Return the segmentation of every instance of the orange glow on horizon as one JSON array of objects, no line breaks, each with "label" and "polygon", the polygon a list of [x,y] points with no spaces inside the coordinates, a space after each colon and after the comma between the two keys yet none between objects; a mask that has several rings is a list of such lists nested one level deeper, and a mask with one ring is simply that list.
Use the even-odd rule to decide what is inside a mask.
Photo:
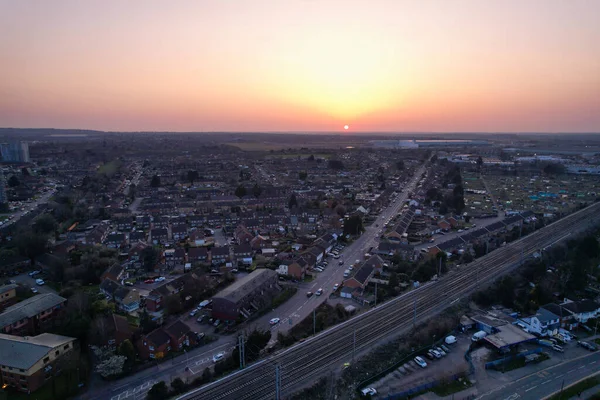
[{"label": "orange glow on horizon", "polygon": [[135,4],[107,0],[37,2],[25,0],[0,4],[0,52],[4,55],[0,85],[0,126],[74,128],[107,130],[196,131],[337,131],[347,121],[353,124],[352,132],[397,131],[600,132],[600,35],[600,2],[546,0],[487,2],[464,0],[450,6],[443,1],[421,2],[382,0],[373,4],[344,0],[329,0],[321,2],[258,0],[250,2],[211,2],[183,1],[174,6],[155,0],[148,0],[142,11]]}]

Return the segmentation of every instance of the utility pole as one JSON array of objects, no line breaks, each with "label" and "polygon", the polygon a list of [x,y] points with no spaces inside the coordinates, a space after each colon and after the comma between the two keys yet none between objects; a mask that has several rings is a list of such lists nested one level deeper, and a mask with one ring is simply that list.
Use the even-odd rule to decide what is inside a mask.
[{"label": "utility pole", "polygon": [[240,369],[243,369],[245,366],[245,345],[243,331],[242,334],[238,337],[239,347],[239,355]]},{"label": "utility pole", "polygon": [[316,309],[313,309],[313,336],[316,335]]},{"label": "utility pole", "polygon": [[275,368],[275,392],[276,390],[275,396],[276,394],[275,400],[280,400],[280,369],[279,365],[276,365]]},{"label": "utility pole", "polygon": [[377,304],[377,282],[375,282],[375,303],[374,305],[376,308]]}]

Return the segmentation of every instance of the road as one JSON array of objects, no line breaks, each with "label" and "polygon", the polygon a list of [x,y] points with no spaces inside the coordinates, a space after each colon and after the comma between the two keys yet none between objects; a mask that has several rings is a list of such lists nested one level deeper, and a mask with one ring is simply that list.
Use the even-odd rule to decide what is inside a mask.
[{"label": "road", "polygon": [[435,282],[429,282],[417,289],[410,291],[379,306],[331,328],[303,342],[251,365],[244,369],[184,395],[178,399],[212,399],[271,399],[275,397],[275,371],[279,369],[281,396],[292,394],[299,386],[317,378],[346,362],[350,362],[362,351],[368,351],[382,339],[388,339],[406,332],[414,323],[419,323],[441,312],[450,305],[469,295],[485,283],[510,272],[535,252],[567,239],[573,233],[589,228],[600,219],[600,203],[595,203],[525,237],[494,251],[463,268],[453,270]]},{"label": "road", "polygon": [[[172,362],[168,361],[160,364],[156,368],[152,368],[115,382],[105,383],[99,391],[93,388],[79,398],[90,400],[110,399],[115,400],[135,400],[142,397],[154,383],[163,380],[168,383],[177,376],[192,379],[207,366],[213,364],[209,361],[213,355],[221,351],[230,352],[237,342],[233,337],[220,337],[218,341],[191,351],[187,356],[180,356]],[[330,295],[334,282],[342,282],[345,266],[339,266],[337,260],[333,260],[325,271],[317,275],[317,278],[307,288],[301,284],[301,290],[293,297],[276,310],[263,316],[252,323],[251,327],[266,329],[271,329],[274,338],[279,330],[285,332],[308,315]],[[349,263],[362,258],[365,248],[372,246],[377,237],[378,228],[374,226],[369,226],[361,237],[345,248],[341,255]],[[424,170],[424,165],[418,171],[405,189],[391,205],[383,211],[380,218],[387,221],[395,216],[402,206],[409,192],[413,190]],[[306,290],[314,291],[322,286],[325,292],[322,296],[313,296],[307,300]],[[276,316],[281,318],[282,322],[274,327],[270,327],[269,320]],[[155,285],[139,283],[140,287],[147,290]],[[189,372],[185,370],[186,363],[190,368]],[[227,239],[218,237],[220,242]]]},{"label": "road", "polygon": [[22,216],[38,207],[38,205],[45,203],[56,193],[56,189],[51,189],[46,192],[42,194],[39,198],[33,201],[28,202],[24,202],[23,207],[26,209],[10,213],[3,214],[1,215],[12,216],[12,219],[5,222],[2,226],[5,227],[10,225],[18,221]]},{"label": "road", "polygon": [[[298,292],[278,309],[271,312],[256,320],[251,326],[262,329],[271,329],[274,339],[278,332],[286,332],[309,315],[312,311],[326,300],[332,292],[335,283],[341,284],[344,279],[343,275],[348,266],[358,260],[364,260],[365,251],[372,247],[377,245],[378,232],[384,224],[398,214],[409,194],[414,189],[426,167],[422,165],[401,193],[397,197],[380,215],[376,223],[366,227],[364,233],[341,252],[339,261],[333,258],[328,259],[329,264],[323,272],[317,273],[316,277],[312,282],[305,284],[300,284]],[[324,290],[323,295],[319,296],[314,295],[308,299],[306,295],[307,291],[314,292],[320,288]],[[276,317],[281,318],[280,324],[270,328],[269,320]],[[341,260],[345,261],[343,265],[338,265]],[[379,223],[380,227],[374,225]]]},{"label": "road", "polygon": [[560,364],[555,365],[531,374],[511,382],[508,382],[478,396],[477,399],[485,400],[500,399],[506,400],[527,399],[541,399],[554,393],[560,391],[562,386],[565,387],[599,371],[600,363],[600,352],[594,352]]}]

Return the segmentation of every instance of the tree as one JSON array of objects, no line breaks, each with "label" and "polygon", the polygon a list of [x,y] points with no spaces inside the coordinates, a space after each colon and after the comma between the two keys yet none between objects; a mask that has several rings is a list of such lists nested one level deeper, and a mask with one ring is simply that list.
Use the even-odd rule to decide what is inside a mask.
[{"label": "tree", "polygon": [[[271,337],[271,331],[261,331],[254,329],[247,337],[245,343],[245,358],[246,364],[257,360],[260,356],[260,352],[268,343]],[[237,346],[232,353],[233,360],[239,360],[239,349]]]},{"label": "tree", "polygon": [[141,257],[144,269],[149,272],[154,271],[155,267],[158,262],[159,258],[159,254],[158,250],[151,246],[150,246],[143,249],[141,253]]},{"label": "tree", "polygon": [[393,271],[390,275],[389,281],[388,283],[389,287],[393,289],[397,287],[399,284],[399,282],[398,275],[394,272]]},{"label": "tree", "polygon": [[178,294],[168,296],[165,300],[165,309],[168,315],[175,315],[182,311],[182,303],[180,298]]},{"label": "tree", "polygon": [[403,170],[405,169],[405,165],[404,161],[400,160],[396,162],[396,168],[399,170]]},{"label": "tree", "polygon": [[347,219],[346,220],[344,224],[344,234],[357,235],[361,233],[364,229],[363,227],[362,218],[358,215],[354,215]]},{"label": "tree", "polygon": [[346,213],[346,208],[342,205],[338,205],[335,209],[336,214],[341,217],[343,217]]},{"label": "tree", "polygon": [[262,192],[262,188],[256,183],[252,189],[253,195],[255,198],[259,198]]},{"label": "tree", "polygon": [[106,345],[111,338],[113,328],[109,317],[104,315],[100,315],[92,320],[89,329],[88,336],[88,340],[90,344],[97,346],[101,346]]},{"label": "tree", "polygon": [[34,223],[33,228],[36,233],[47,234],[53,233],[57,229],[57,225],[56,221],[52,215],[45,213],[40,216],[36,219]]},{"label": "tree", "polygon": [[328,162],[328,168],[337,170],[341,170],[344,169],[344,164],[339,160],[330,159]]},{"label": "tree", "polygon": [[307,159],[309,161],[313,161],[315,160],[315,156],[314,155],[310,155]]},{"label": "tree", "polygon": [[235,196],[236,196],[241,199],[242,197],[246,196],[247,192],[245,187],[241,185],[237,187],[235,191]]},{"label": "tree", "polygon": [[96,366],[96,371],[104,378],[106,378],[122,374],[124,365],[127,358],[124,356],[117,355],[113,355],[99,362]]},{"label": "tree", "polygon": [[476,162],[479,170],[480,170],[483,165],[483,160],[481,156],[478,157]]},{"label": "tree", "polygon": [[202,381],[205,383],[210,382],[212,378],[212,373],[210,369],[209,367],[205,368],[202,374]]},{"label": "tree", "polygon": [[563,174],[566,172],[566,168],[561,164],[556,163],[552,163],[547,165],[543,168],[543,172],[549,175],[554,175]]},{"label": "tree", "polygon": [[11,187],[16,187],[20,185],[20,182],[16,175],[12,175],[8,180],[7,182],[10,188]]},{"label": "tree", "polygon": [[293,209],[293,208],[298,206],[297,198],[295,194],[296,193],[292,193],[288,202],[288,205],[289,209]]},{"label": "tree", "polygon": [[119,346],[118,350],[118,354],[126,357],[125,369],[129,371],[135,365],[136,355],[134,347],[130,340],[126,338]]},{"label": "tree", "polygon": [[176,394],[181,394],[186,392],[187,390],[187,386],[188,386],[181,378],[177,377],[172,381],[170,385],[173,390]]},{"label": "tree", "polygon": [[167,386],[165,382],[164,381],[160,381],[152,386],[152,387],[147,394],[147,400],[164,400],[168,398],[169,398],[169,391]]},{"label": "tree", "polygon": [[155,174],[151,179],[151,181],[150,185],[155,188],[160,187],[161,183],[160,178],[159,176]]},{"label": "tree", "polygon": [[588,258],[595,258],[600,256],[600,246],[597,239],[592,235],[588,235],[580,241],[578,248],[580,254]]},{"label": "tree", "polygon": [[144,308],[141,313],[140,316],[140,327],[142,331],[142,333],[146,334],[149,333],[158,327],[158,324],[154,321],[152,319],[146,309]]},{"label": "tree", "polygon": [[190,181],[190,184],[193,185],[195,180],[197,180],[199,179],[199,175],[198,171],[189,170],[187,174],[187,180]]},{"label": "tree", "polygon": [[19,250],[20,254],[33,260],[37,257],[41,255],[46,252],[48,241],[47,237],[44,235],[35,234],[30,231],[24,231],[17,234],[14,240],[16,246]]},{"label": "tree", "polygon": [[305,180],[307,179],[307,175],[308,175],[306,171],[301,171],[297,174],[299,175],[299,179],[301,180]]}]

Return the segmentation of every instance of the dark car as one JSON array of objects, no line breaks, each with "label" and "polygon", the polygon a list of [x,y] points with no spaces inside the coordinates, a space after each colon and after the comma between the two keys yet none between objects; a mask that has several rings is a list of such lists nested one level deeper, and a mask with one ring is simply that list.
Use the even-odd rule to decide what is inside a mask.
[{"label": "dark car", "polygon": [[313,292],[309,291],[307,293],[307,297],[311,297],[313,294]]}]

